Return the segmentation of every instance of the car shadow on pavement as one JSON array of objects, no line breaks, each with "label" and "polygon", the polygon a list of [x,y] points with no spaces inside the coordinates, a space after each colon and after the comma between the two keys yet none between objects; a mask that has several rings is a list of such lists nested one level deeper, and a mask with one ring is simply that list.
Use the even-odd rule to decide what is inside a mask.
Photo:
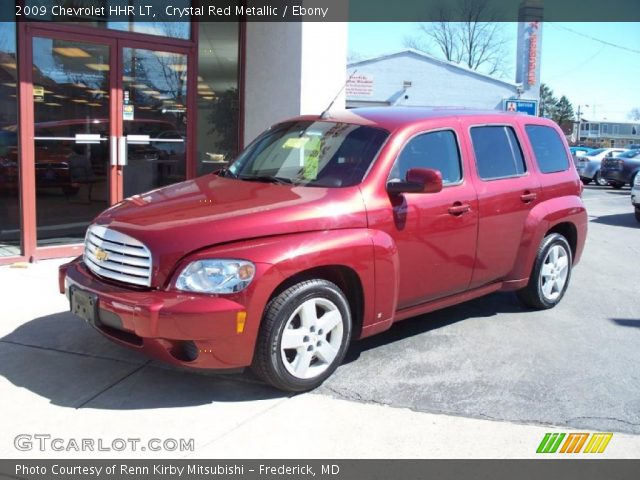
[{"label": "car shadow on pavement", "polygon": [[629,213],[624,213],[600,216],[590,219],[590,222],[603,224],[613,226],[633,228],[640,228],[640,223],[636,219],[634,213],[632,209],[630,209]]},{"label": "car shadow on pavement", "polygon": [[640,328],[640,319],[630,319],[614,318],[609,319],[614,323],[620,326]]},{"label": "car shadow on pavement", "polygon": [[53,404],[65,407],[129,410],[155,408],[169,408],[195,406],[221,402],[239,402],[278,398],[288,396],[264,384],[249,373],[235,374],[203,373],[157,364],[142,355],[107,341],[91,327],[66,311],[30,320],[0,340],[0,375],[16,386],[30,391],[49,400]]},{"label": "car shadow on pavement", "polygon": [[350,348],[343,363],[349,363],[358,359],[361,353],[376,348],[444,327],[461,321],[493,316],[502,313],[525,313],[531,311],[522,305],[514,294],[510,292],[499,292],[427,314],[417,316],[396,323],[388,330],[379,334],[353,343]]}]

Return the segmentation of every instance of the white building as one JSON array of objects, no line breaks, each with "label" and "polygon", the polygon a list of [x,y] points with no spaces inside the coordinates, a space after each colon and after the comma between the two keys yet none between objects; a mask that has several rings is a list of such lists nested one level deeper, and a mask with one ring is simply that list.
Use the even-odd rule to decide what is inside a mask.
[{"label": "white building", "polygon": [[520,85],[471,70],[454,63],[438,59],[418,50],[409,49],[354,62],[348,64],[348,73],[356,72],[347,85],[346,94],[347,108],[366,106],[451,106],[485,109],[503,109],[504,100],[518,98],[520,90]]}]

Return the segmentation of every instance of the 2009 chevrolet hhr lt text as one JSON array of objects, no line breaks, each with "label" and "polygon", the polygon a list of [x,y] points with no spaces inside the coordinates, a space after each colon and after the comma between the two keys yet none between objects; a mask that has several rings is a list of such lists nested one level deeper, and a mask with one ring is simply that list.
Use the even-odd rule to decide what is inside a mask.
[{"label": "2009 chevrolet hhr lt text", "polygon": [[250,365],[261,378],[282,390],[301,391],[316,387],[339,366],[351,341],[387,330],[395,322],[494,292],[513,290],[528,307],[551,308],[562,299],[586,241],[587,217],[581,197],[582,187],[561,130],[549,120],[517,114],[439,109],[358,109],[329,116],[303,116],[273,126],[249,145],[227,169],[127,199],[100,214],[87,231],[84,256],[60,267],[60,290],[68,295],[72,311],[114,341],[170,363],[201,369],[236,369]]}]

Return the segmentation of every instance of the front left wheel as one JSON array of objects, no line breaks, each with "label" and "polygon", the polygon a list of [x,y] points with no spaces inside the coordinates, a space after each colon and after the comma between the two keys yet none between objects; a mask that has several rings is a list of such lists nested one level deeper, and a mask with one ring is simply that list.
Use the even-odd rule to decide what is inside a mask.
[{"label": "front left wheel", "polygon": [[257,341],[252,370],[266,382],[281,390],[297,392],[310,390],[318,386],[335,371],[342,361],[349,345],[352,333],[352,319],[347,297],[334,283],[321,279],[315,279],[299,283],[287,289],[272,299],[267,306]]}]

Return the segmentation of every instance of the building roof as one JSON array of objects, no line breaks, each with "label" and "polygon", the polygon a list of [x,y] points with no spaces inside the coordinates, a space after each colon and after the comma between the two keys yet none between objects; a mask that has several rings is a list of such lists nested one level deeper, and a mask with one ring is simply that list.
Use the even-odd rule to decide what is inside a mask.
[{"label": "building roof", "polygon": [[468,73],[486,80],[490,80],[516,89],[520,84],[506,81],[490,75],[479,72],[454,62],[441,59],[435,57],[419,50],[411,48],[371,57],[348,63],[348,69],[362,65],[377,62],[389,58],[407,55],[417,56],[419,59],[444,66],[450,67]]}]

